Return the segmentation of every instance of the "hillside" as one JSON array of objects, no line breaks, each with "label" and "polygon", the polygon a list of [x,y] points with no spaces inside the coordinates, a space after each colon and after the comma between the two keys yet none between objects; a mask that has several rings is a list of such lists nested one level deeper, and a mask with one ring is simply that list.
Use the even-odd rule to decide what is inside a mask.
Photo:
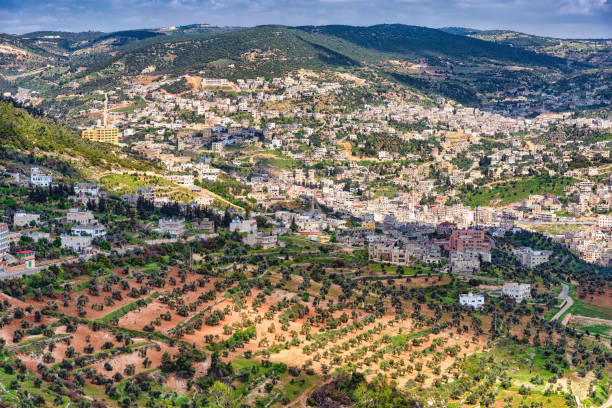
[{"label": "hillside", "polygon": [[612,40],[608,39],[563,39],[532,35],[515,31],[503,30],[486,30],[484,31],[467,28],[453,27],[442,28],[446,32],[453,34],[466,36],[473,38],[508,46],[519,48],[537,53],[566,59],[575,62],[583,63],[598,66],[602,65],[607,66],[612,65]]},{"label": "hillside", "polygon": [[59,164],[64,170],[66,165],[73,168],[82,175],[88,175],[109,170],[138,170],[143,171],[153,169],[152,164],[128,156],[122,153],[119,147],[85,140],[70,129],[48,118],[35,115],[6,101],[0,101],[0,135],[2,139],[2,161],[5,166],[12,161],[23,161],[25,156],[45,158],[44,162]]},{"label": "hillside", "polygon": [[315,32],[340,38],[363,47],[383,52],[392,53],[407,59],[420,58],[454,58],[466,61],[478,61],[479,59],[496,60],[509,63],[556,67],[563,63],[561,59],[544,56],[499,44],[494,44],[469,37],[453,35],[440,30],[423,27],[394,24],[392,25],[378,25],[367,27],[362,27],[338,25],[299,27],[299,29],[310,32]]}]

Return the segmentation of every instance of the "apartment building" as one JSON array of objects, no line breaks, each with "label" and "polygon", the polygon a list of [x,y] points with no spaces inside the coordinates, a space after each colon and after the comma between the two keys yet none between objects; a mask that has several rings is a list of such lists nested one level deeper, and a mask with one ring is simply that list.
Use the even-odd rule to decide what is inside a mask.
[{"label": "apartment building", "polygon": [[486,253],[490,252],[492,245],[491,240],[486,235],[484,230],[452,230],[447,249],[459,252],[479,252]]},{"label": "apartment building", "polygon": [[513,250],[514,255],[518,258],[519,262],[524,266],[528,268],[533,268],[541,264],[548,262],[551,255],[552,255],[552,251],[539,250],[535,250],[531,248],[527,247],[521,247]]},{"label": "apartment building", "polygon": [[518,304],[523,300],[531,297],[531,286],[530,284],[511,282],[506,282],[502,288],[502,294],[509,297],[513,298]]},{"label": "apartment building", "polygon": [[0,223],[0,257],[2,257],[8,252],[9,248],[9,233],[8,224],[4,223]]},{"label": "apartment building", "polygon": [[36,167],[30,168],[30,184],[34,186],[41,187],[49,187],[52,182],[52,175],[48,173],[43,172],[40,168]]}]

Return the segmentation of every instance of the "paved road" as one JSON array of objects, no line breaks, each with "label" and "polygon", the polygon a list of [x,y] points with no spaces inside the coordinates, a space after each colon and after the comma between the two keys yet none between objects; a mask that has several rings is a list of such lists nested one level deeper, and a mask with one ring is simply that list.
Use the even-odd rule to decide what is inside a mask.
[{"label": "paved road", "polygon": [[569,289],[568,285],[564,284],[562,284],[562,290],[559,295],[558,298],[564,301],[565,302],[563,307],[551,318],[551,321],[557,320],[572,306],[574,302],[573,300],[569,295]]}]

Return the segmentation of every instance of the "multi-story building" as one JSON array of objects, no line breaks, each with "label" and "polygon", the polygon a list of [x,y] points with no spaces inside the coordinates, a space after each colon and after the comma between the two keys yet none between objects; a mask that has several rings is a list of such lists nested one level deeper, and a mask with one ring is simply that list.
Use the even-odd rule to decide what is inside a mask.
[{"label": "multi-story building", "polygon": [[232,221],[229,226],[229,232],[249,233],[250,234],[257,233],[257,223],[255,219],[243,220],[242,221],[239,217],[235,217]]},{"label": "multi-story building", "polygon": [[182,236],[185,232],[184,219],[160,219],[158,223],[157,231],[162,234],[169,234],[172,238],[176,238]]},{"label": "multi-story building", "polygon": [[70,249],[78,253],[86,252],[91,246],[92,242],[92,237],[90,236],[63,235],[62,235],[61,234],[60,240],[61,238],[61,247],[65,249]]},{"label": "multi-story building", "polygon": [[94,196],[92,197],[98,196],[99,192],[99,184],[97,183],[76,183],[74,186],[74,190],[76,195],[85,195]]},{"label": "multi-story building", "polygon": [[0,257],[2,257],[8,252],[9,248],[9,233],[8,224],[4,223],[0,223]]},{"label": "multi-story building", "polygon": [[105,227],[100,224],[79,224],[72,227],[71,231],[72,235],[79,235],[83,236],[87,235],[93,238],[103,237],[106,233]]},{"label": "multi-story building", "polygon": [[514,299],[518,304],[523,300],[531,297],[531,285],[522,283],[510,282],[506,282],[502,288],[502,294],[510,297]]},{"label": "multi-story building", "polygon": [[43,172],[40,168],[36,167],[30,168],[30,184],[39,187],[49,187],[52,182],[52,175],[48,173]]},{"label": "multi-story building", "polygon": [[533,268],[541,264],[548,262],[551,255],[553,251],[538,250],[534,250],[528,247],[521,247],[513,250],[514,255],[518,258],[519,262],[524,266],[528,268]]},{"label": "multi-story building", "polygon": [[34,224],[38,224],[40,220],[40,214],[29,214],[25,212],[16,212],[13,219],[13,226],[18,227],[31,226],[33,222]]},{"label": "multi-story building", "polygon": [[471,307],[475,309],[480,309],[484,304],[485,299],[484,295],[480,294],[475,294],[471,292],[465,294],[460,294],[459,298],[459,302],[461,306]]},{"label": "multi-story building", "polygon": [[93,127],[86,129],[82,131],[82,138],[90,140],[100,142],[111,143],[115,144],[119,143],[119,129],[111,125],[106,125],[108,126]]},{"label": "multi-story building", "polygon": [[486,235],[484,230],[452,230],[447,249],[460,252],[477,252],[486,253],[490,252],[492,245],[491,240]]},{"label": "multi-story building", "polygon": [[267,249],[276,248],[278,237],[274,234],[270,234],[261,232],[248,234],[243,239],[244,243],[253,247],[260,247],[263,249]]},{"label": "multi-story building", "polygon": [[472,273],[480,270],[480,254],[476,252],[464,252],[454,251],[450,253],[450,263],[453,273]]},{"label": "multi-story building", "polygon": [[66,215],[66,221],[70,223],[74,223],[83,225],[87,224],[91,224],[96,222],[94,215],[90,211],[84,210],[80,210],[77,208],[70,208]]},{"label": "multi-story building", "polygon": [[599,215],[598,220],[598,227],[603,228],[612,228],[612,216],[606,215]]}]

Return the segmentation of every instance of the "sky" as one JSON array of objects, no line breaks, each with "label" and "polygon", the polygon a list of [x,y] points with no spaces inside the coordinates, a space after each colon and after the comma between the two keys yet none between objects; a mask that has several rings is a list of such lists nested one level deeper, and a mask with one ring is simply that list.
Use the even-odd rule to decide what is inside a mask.
[{"label": "sky", "polygon": [[565,38],[612,38],[612,0],[372,0],[57,0],[0,0],[0,32],[19,34],[40,30],[78,31],[95,30],[108,32],[136,28],[157,28],[172,25],[182,25],[200,23],[230,26],[252,26],[264,24],[299,25],[318,25],[335,24],[368,25],[387,23],[398,23],[431,27],[459,26],[480,29],[509,29],[532,34]]}]

